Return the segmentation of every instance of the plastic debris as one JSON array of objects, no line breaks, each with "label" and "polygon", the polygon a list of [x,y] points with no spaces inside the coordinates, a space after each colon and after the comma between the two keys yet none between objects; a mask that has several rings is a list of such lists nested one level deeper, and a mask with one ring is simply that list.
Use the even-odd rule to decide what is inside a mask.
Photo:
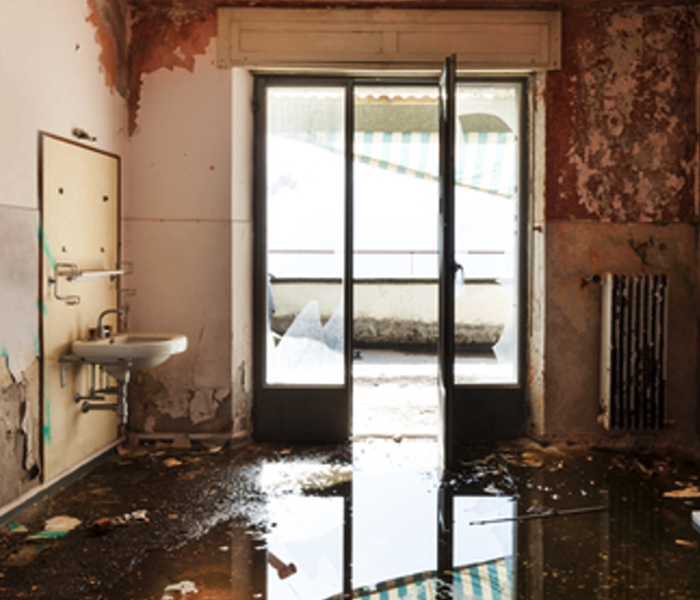
[{"label": "plastic debris", "polygon": [[693,485],[680,489],[671,491],[664,493],[663,498],[700,498],[700,487]]},{"label": "plastic debris", "polygon": [[142,509],[114,517],[102,517],[93,522],[92,531],[96,534],[103,534],[117,526],[125,525],[137,522],[149,522],[146,509]]},{"label": "plastic debris", "polygon": [[24,533],[28,532],[28,528],[24,525],[13,522],[7,524],[7,531],[10,533]]},{"label": "plastic debris", "polygon": [[179,466],[183,464],[183,462],[175,458],[171,457],[164,460],[163,463],[166,467],[172,467]]},{"label": "plastic debris", "polygon": [[693,510],[691,516],[693,525],[696,530],[696,531],[700,532],[700,510],[695,510],[694,512]]},{"label": "plastic debris", "polygon": [[268,555],[268,562],[277,572],[280,579],[283,580],[296,573],[297,572],[297,568],[295,564],[291,562],[288,564],[286,564],[272,553],[270,552]]},{"label": "plastic debris", "polygon": [[52,518],[46,521],[45,527],[45,531],[49,532],[54,531],[69,531],[75,528],[83,522],[76,518],[64,515],[60,515]]},{"label": "plastic debris", "polygon": [[182,580],[184,581],[169,585],[165,589],[161,600],[176,600],[175,596],[171,595],[174,593],[179,593],[181,598],[189,594],[198,594],[199,590],[195,586],[194,582],[187,580]]},{"label": "plastic debris", "polygon": [[64,531],[58,530],[55,531],[42,531],[28,537],[27,539],[31,541],[44,541],[59,538],[65,536],[70,532],[67,530]]},{"label": "plastic debris", "polygon": [[33,541],[44,541],[57,538],[62,537],[81,524],[83,522],[76,518],[64,515],[60,515],[47,520],[45,524],[44,530],[33,535],[29,536],[28,540]]},{"label": "plastic debris", "polygon": [[608,507],[603,505],[595,506],[579,508],[558,510],[554,509],[549,509],[545,507],[538,507],[534,513],[513,517],[502,517],[485,520],[473,521],[468,524],[474,526],[486,525],[495,523],[516,522],[553,517],[576,515],[606,511]]}]

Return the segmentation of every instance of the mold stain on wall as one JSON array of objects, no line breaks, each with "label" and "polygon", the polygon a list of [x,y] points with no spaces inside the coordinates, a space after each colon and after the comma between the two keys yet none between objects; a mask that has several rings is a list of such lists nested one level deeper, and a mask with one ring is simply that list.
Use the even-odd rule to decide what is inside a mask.
[{"label": "mold stain on wall", "polygon": [[[127,48],[128,41],[127,28],[127,10],[124,0],[87,0],[89,14],[86,19],[95,29],[95,38],[102,51],[99,58],[101,70],[104,76],[106,85],[110,88],[114,89],[126,100],[128,96]],[[79,46],[76,46],[76,51],[80,50]]]},{"label": "mold stain on wall", "polygon": [[129,51],[129,94],[128,98],[129,114],[129,134],[131,135],[137,130],[137,119],[143,75],[164,68],[170,69],[183,68],[191,72],[194,70],[195,56],[204,54],[211,40],[216,34],[216,10],[210,6],[196,6],[192,8],[167,8],[152,6],[136,7],[132,10],[131,40]]},{"label": "mold stain on wall", "polygon": [[694,99],[697,62],[695,35],[698,13],[690,6],[646,8],[637,7],[607,8],[596,6],[567,10],[564,21],[563,70],[548,74],[546,101],[548,107],[547,148],[547,216],[548,220],[583,219],[617,222],[688,221],[693,215],[696,165],[696,135]]}]

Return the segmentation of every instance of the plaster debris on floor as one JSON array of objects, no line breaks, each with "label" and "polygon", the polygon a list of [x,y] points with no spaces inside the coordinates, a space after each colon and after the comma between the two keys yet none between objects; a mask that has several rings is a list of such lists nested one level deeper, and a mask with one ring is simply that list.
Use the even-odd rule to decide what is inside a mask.
[{"label": "plaster debris on floor", "polygon": [[[700,520],[697,460],[681,453],[597,449],[576,444],[546,444],[528,440],[464,448],[457,469],[440,474],[436,441],[429,439],[366,438],[338,446],[242,445],[211,452],[206,448],[114,454],[107,462],[57,494],[14,516],[0,531],[0,598],[102,599],[106,600],[255,599],[409,598],[587,600],[591,598],[692,600],[700,597],[699,534],[692,524]],[[62,533],[61,537],[31,540],[50,525]]]}]

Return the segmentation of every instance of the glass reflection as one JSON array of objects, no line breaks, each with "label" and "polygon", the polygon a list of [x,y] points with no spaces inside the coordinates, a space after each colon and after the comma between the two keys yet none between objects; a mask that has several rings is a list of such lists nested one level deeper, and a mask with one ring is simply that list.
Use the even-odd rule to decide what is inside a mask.
[{"label": "glass reflection", "polygon": [[321,600],[343,593],[343,536],[344,504],[342,498],[325,498],[288,496],[272,499],[268,506],[270,523],[274,524],[267,538],[267,599],[272,600]]},{"label": "glass reflection", "polygon": [[[265,597],[271,600],[303,599],[314,600],[348,597],[370,600],[406,599],[411,600],[496,598],[506,600],[514,597],[515,517],[517,513],[515,501],[509,497],[459,494],[439,481],[434,442],[413,442],[402,445],[401,453],[378,456],[373,442],[365,444],[357,444],[352,469],[328,469],[318,465],[266,465],[261,476],[262,487],[270,496],[267,503],[269,529],[264,550],[266,589]],[[449,564],[441,563],[441,556],[450,556]]]},{"label": "glass reflection", "polygon": [[453,547],[453,582],[452,590],[454,598],[481,598],[490,597],[504,600],[514,598],[513,582],[515,547],[515,523],[513,519],[517,514],[516,502],[510,497],[470,496],[458,496],[454,498]]},{"label": "glass reflection", "polygon": [[454,369],[455,384],[508,384],[517,382],[518,370],[517,306],[519,269],[518,249],[519,197],[519,175],[520,87],[515,84],[479,84],[459,83],[457,87],[455,167],[455,260],[459,267],[455,284],[455,346],[457,350]]},{"label": "glass reflection", "polygon": [[268,333],[266,343],[266,384],[344,384],[343,330],[343,309],[345,226],[345,195],[344,128],[345,88],[271,87],[267,89],[266,148],[266,198],[268,297]]}]

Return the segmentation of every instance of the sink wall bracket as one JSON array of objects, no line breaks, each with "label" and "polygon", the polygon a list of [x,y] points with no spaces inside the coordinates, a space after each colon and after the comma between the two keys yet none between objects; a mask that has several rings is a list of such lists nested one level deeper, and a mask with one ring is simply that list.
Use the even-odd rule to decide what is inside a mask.
[{"label": "sink wall bracket", "polygon": [[[87,395],[75,394],[74,401],[79,404],[82,412],[87,413],[93,410],[112,410],[117,413],[120,425],[126,425],[128,418],[128,408],[127,397],[131,363],[127,361],[123,377],[117,379],[105,371],[101,363],[94,362],[71,354],[62,356],[59,359],[61,378],[61,387],[65,389],[67,369],[74,364],[85,364],[90,366],[90,389]],[[108,403],[106,396],[117,396],[116,400]],[[109,379],[115,381],[118,385],[108,385]]]}]

